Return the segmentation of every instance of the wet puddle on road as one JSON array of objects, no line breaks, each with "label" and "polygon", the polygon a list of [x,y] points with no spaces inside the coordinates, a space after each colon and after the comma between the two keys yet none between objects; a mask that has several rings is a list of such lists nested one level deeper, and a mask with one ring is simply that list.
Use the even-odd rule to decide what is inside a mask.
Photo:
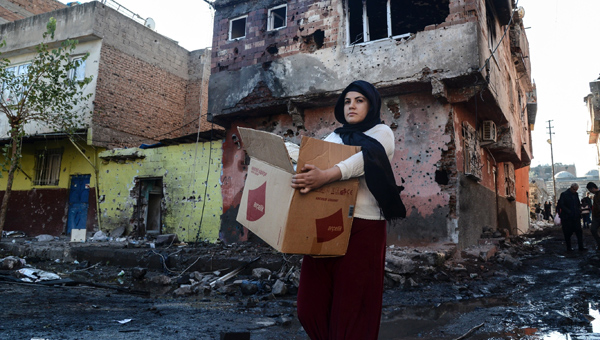
[{"label": "wet puddle on road", "polygon": [[439,339],[439,332],[434,331],[456,321],[460,316],[474,311],[479,308],[489,308],[497,306],[507,306],[511,303],[506,299],[494,298],[483,298],[442,304],[436,307],[428,306],[414,306],[398,308],[387,310],[383,314],[379,337],[379,339],[385,340],[404,339]]},{"label": "wet puddle on road", "polygon": [[[514,306],[506,299],[492,299],[488,298],[442,304],[436,307],[417,306],[389,309],[384,312],[381,325],[379,339],[383,340],[450,339],[456,339],[456,329],[451,329],[462,323],[458,319],[470,313],[475,316],[468,319],[473,325],[477,325],[477,310],[504,306],[509,307]],[[530,328],[525,327],[503,332],[487,332],[475,329],[467,338],[471,340],[510,339],[545,340],[600,340],[600,312],[597,305],[588,303],[588,324],[582,324],[572,327],[574,331],[562,333],[558,331],[550,331],[549,327],[544,329]],[[443,336],[445,329],[448,334]]]}]

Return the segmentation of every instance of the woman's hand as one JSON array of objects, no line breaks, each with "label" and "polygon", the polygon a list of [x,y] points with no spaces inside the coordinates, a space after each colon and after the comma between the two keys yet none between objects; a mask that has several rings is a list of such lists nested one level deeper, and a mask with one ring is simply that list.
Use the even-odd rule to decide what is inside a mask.
[{"label": "woman's hand", "polygon": [[300,173],[293,175],[291,187],[295,189],[300,189],[300,193],[307,193],[324,185],[341,179],[342,175],[340,170],[337,166],[324,170],[322,170],[311,164],[305,164]]}]

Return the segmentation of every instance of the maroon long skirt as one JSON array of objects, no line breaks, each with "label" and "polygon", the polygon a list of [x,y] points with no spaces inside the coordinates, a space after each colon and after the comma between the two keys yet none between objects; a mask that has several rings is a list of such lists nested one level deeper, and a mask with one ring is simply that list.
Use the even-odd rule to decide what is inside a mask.
[{"label": "maroon long skirt", "polygon": [[316,258],[306,255],[303,259],[297,302],[298,317],[306,332],[312,340],[377,340],[381,316],[386,238],[386,221],[376,221],[354,218],[347,254],[341,257],[325,258]]}]

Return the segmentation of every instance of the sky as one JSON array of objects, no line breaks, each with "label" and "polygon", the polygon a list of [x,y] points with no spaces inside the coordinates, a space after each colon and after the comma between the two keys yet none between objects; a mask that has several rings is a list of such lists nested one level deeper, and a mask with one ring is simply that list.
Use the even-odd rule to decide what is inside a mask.
[{"label": "sky", "polygon": [[[600,76],[600,45],[596,41],[598,16],[600,12],[600,0],[518,0],[517,6],[522,6],[525,10],[524,23],[530,46],[531,72],[537,87],[538,110],[532,137],[532,142],[534,158],[530,166],[551,164],[551,155],[547,122],[551,119],[554,163],[575,164],[578,176],[583,176],[587,171],[598,168],[598,153],[595,145],[590,145],[587,132],[590,128],[590,120],[583,98],[590,93],[589,83]],[[210,47],[212,43],[213,11],[204,0],[182,0],[175,2],[169,2],[162,0],[118,0],[119,4],[144,18],[152,17],[156,24],[156,31],[179,42],[180,45],[190,51]],[[60,0],[65,3],[70,1]]]},{"label": "sky", "polygon": [[538,110],[532,137],[533,152],[534,156],[531,166],[551,164],[551,154],[550,145],[547,141],[549,137],[548,121],[551,120],[554,163],[575,164],[578,176],[583,176],[587,171],[598,168],[598,158],[596,146],[589,143],[590,118],[583,99],[590,93],[589,82],[597,79],[600,74],[600,45],[597,41],[598,27],[598,14],[600,14],[600,0],[572,0],[568,1],[550,0],[519,0],[518,5],[525,9],[524,24],[530,46],[532,77],[537,87]]},{"label": "sky", "polygon": [[[213,17],[214,12],[210,6],[202,0],[181,0],[177,1],[155,0],[116,0],[116,3],[145,19],[149,17],[153,19],[156,24],[155,29],[157,32],[178,42],[179,45],[190,51],[204,48],[211,47],[212,43]],[[109,7],[115,8],[113,0],[99,0],[97,1],[110,3]],[[73,0],[58,0],[66,4]],[[91,0],[80,0],[79,2],[84,3],[91,2]]]}]

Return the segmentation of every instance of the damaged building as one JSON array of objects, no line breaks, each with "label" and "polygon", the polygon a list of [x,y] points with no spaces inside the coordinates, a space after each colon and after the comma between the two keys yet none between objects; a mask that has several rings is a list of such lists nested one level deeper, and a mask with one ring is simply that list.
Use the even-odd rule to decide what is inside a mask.
[{"label": "damaged building", "polygon": [[418,1],[362,0],[216,0],[208,112],[209,120],[226,127],[223,155],[222,193],[223,199],[222,238],[231,241],[247,239],[247,232],[235,220],[243,189],[248,159],[242,147],[237,127],[247,127],[272,132],[298,145],[302,136],[322,138],[339,126],[334,117],[333,106],[339,94],[353,80],[362,79],[373,83],[382,94],[382,120],[395,132],[396,148],[392,163],[397,182],[406,187],[401,196],[407,208],[407,218],[388,226],[388,243],[400,245],[452,242],[464,247],[477,243],[486,228],[517,234],[528,229],[528,171],[532,155],[530,132],[535,122],[536,104],[535,86],[532,82],[528,43],[523,24],[524,11],[511,0],[422,0]]},{"label": "damaged building", "polygon": [[590,127],[589,131],[587,131],[589,135],[589,144],[595,144],[597,153],[596,157],[600,160],[600,142],[599,138],[600,134],[600,78],[599,78],[589,83],[590,92],[584,99],[587,109],[589,115]]},{"label": "damaged building", "polygon": [[[42,35],[51,16],[57,20],[55,41],[59,43],[67,39],[77,39],[79,43],[72,58],[88,57],[75,72],[75,77],[93,76],[84,93],[92,93],[87,111],[80,111],[83,122],[75,136],[53,131],[45,127],[32,124],[26,126],[27,135],[23,140],[22,164],[16,175],[10,200],[5,230],[21,230],[30,235],[47,234],[54,235],[69,234],[73,228],[108,232],[123,226],[127,235],[143,236],[147,233],[169,233],[186,231],[178,237],[183,240],[202,238],[217,240],[220,223],[221,193],[218,179],[208,175],[213,172],[220,174],[222,128],[206,122],[207,97],[210,62],[210,48],[188,52],[176,42],[154,31],[153,27],[134,13],[124,13],[114,1],[92,2],[67,6],[53,0],[12,0],[0,2],[0,35],[7,43],[0,51],[16,70],[25,70],[35,55],[35,47],[42,42]],[[208,196],[219,207],[206,218],[197,219],[196,207],[204,205]],[[0,133],[6,145],[9,128],[6,117],[0,117]],[[5,193],[6,179],[6,175],[0,181],[0,197]],[[197,180],[180,181],[191,176]],[[154,147],[140,149],[141,144]],[[204,230],[200,233],[200,222]]]}]

